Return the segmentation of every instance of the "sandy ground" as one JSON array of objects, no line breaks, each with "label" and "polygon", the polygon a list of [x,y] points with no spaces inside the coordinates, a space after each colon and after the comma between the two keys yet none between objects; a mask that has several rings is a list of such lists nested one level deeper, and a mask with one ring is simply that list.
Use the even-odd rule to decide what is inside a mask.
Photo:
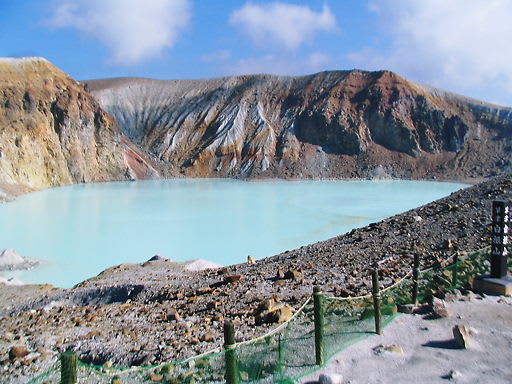
[{"label": "sandy ground", "polygon": [[[400,315],[385,329],[383,336],[375,335],[346,349],[332,358],[324,369],[304,379],[302,383],[316,383],[321,374],[340,375],[342,380],[336,382],[353,384],[366,383],[430,383],[512,383],[512,298],[485,296],[484,299],[448,302],[446,307],[453,313],[448,318],[432,319],[425,315]],[[467,325],[473,330],[472,345],[467,349],[458,348],[453,337],[452,329],[453,325]],[[381,345],[388,346],[398,344],[404,352],[382,351]]]}]

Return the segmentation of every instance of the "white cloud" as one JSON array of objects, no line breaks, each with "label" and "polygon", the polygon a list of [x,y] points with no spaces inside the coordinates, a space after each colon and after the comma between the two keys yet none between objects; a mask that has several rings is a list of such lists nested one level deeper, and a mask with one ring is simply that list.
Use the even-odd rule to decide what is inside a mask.
[{"label": "white cloud", "polygon": [[320,52],[314,52],[308,57],[307,62],[308,62],[310,67],[312,68],[316,68],[315,70],[325,69],[324,68],[332,63],[332,59],[331,59],[330,55]]},{"label": "white cloud", "polygon": [[291,50],[296,49],[306,42],[312,39],[315,33],[319,31],[331,31],[336,29],[336,21],[335,17],[329,8],[324,4],[322,11],[316,12],[306,6],[275,2],[269,4],[259,5],[248,2],[241,8],[236,10],[231,14],[230,21],[232,25],[238,25],[248,34],[255,44],[265,47],[269,45],[276,45]]},{"label": "white cloud", "polygon": [[127,65],[145,61],[161,54],[165,49],[173,46],[178,36],[189,23],[190,17],[190,0],[59,0],[52,13],[52,17],[45,23],[49,26],[55,28],[70,28],[78,30],[86,36],[98,39],[111,49],[111,61],[115,64]]},{"label": "white cloud", "polygon": [[231,52],[228,50],[218,50],[201,56],[201,60],[208,63],[225,61],[230,59],[231,57]]},{"label": "white cloud", "polygon": [[510,19],[512,12],[512,0],[373,0],[370,4],[370,9],[378,13],[383,22],[383,32],[390,35],[392,43],[387,51],[379,51],[369,48],[353,53],[349,57],[356,65],[371,69],[390,69],[416,80],[451,89],[463,93],[472,93],[473,96],[487,99],[497,97],[504,102],[512,103],[512,51],[509,47],[512,36],[512,23]]},{"label": "white cloud", "polygon": [[282,75],[303,75],[321,71],[333,64],[333,60],[329,55],[319,52],[314,52],[308,56],[301,58],[293,56],[270,54],[259,57],[246,58],[240,60],[226,68],[229,74],[259,74],[264,73]]}]

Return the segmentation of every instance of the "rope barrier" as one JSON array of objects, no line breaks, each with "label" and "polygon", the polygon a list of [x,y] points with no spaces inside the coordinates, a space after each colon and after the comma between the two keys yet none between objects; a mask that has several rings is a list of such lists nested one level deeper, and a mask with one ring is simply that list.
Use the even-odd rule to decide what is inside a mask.
[{"label": "rope barrier", "polygon": [[274,329],[265,334],[254,339],[247,340],[239,343],[236,343],[236,345],[243,345],[251,343],[262,340],[277,333],[287,326],[289,323],[297,317],[299,313],[301,313],[306,306],[312,299],[311,295],[306,301],[294,314],[291,318]]},{"label": "rope barrier", "polygon": [[[84,363],[78,360],[78,366],[82,369],[90,369],[103,376],[109,377],[122,375],[123,376],[171,366],[177,367],[181,366],[179,374],[187,374],[187,372],[195,372],[194,369],[204,369],[195,364],[185,368],[185,364],[202,359],[211,357],[212,358],[216,355],[222,356],[226,352],[233,350],[242,346],[247,346],[259,342],[279,333],[286,329],[292,332],[304,332],[299,328],[289,328],[292,323],[294,324],[298,317],[306,311],[306,307],[313,301],[312,296],[308,296],[307,300],[292,314],[291,318],[262,335],[255,338],[214,348],[195,356],[192,356],[183,360],[142,367],[110,367],[98,366]],[[458,261],[448,266],[441,268],[436,268],[432,267],[421,270],[420,273],[423,274],[433,271],[442,272],[464,264],[469,264],[470,268],[464,277],[466,280],[461,280],[461,284],[466,284],[470,278],[470,274],[478,271],[485,267],[485,263],[481,265],[481,259],[489,249],[491,247],[485,247],[464,257],[459,257]],[[349,297],[331,297],[323,295],[321,296],[329,301],[354,302],[353,308],[357,311],[361,307],[355,302],[371,298],[373,294],[369,294]],[[395,289],[411,277],[412,271],[409,272],[389,286],[381,290],[380,293],[384,294]],[[52,374],[56,374],[60,362],[56,362],[49,370],[30,382],[34,384],[44,382],[36,380],[42,380],[47,378]],[[435,280],[430,281],[432,278],[428,276],[422,279],[422,289],[428,291],[437,288]],[[298,322],[295,326],[304,327],[307,329],[310,320],[307,318]],[[278,349],[279,360],[278,364],[282,369],[281,337],[279,343]],[[216,360],[209,360],[207,366],[211,366],[210,370],[210,374],[219,368],[211,363]],[[364,324],[355,321],[352,326],[358,327],[360,326],[355,324]],[[293,347],[294,340],[292,337],[289,346]],[[403,295],[400,289],[394,294]],[[383,260],[383,262],[389,261],[392,257]],[[346,339],[342,339],[341,342],[346,344]],[[339,348],[338,344],[331,347]],[[260,353],[271,353],[269,352],[257,352]],[[454,289],[450,285],[449,289]],[[437,279],[436,274],[433,278]],[[446,284],[442,287],[448,287]],[[356,333],[360,331],[356,329]],[[286,348],[285,351],[290,352]],[[250,352],[245,351],[246,354]]]}]

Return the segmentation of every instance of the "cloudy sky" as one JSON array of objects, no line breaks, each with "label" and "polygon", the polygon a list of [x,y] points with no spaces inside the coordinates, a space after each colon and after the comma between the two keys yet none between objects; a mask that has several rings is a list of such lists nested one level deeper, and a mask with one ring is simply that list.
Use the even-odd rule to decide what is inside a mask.
[{"label": "cloudy sky", "polygon": [[358,68],[367,70],[388,69],[417,82],[425,83],[491,102],[512,106],[512,0],[324,0],[296,1],[179,0],[0,0],[0,56],[43,56],[77,79],[128,76],[139,76],[166,79],[215,77],[235,74],[264,73],[299,75],[321,71]]}]

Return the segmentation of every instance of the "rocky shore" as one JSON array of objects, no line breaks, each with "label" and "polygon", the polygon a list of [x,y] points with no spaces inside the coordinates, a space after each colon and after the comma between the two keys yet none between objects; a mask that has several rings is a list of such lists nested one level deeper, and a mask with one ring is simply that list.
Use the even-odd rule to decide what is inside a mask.
[{"label": "rocky shore", "polygon": [[17,270],[30,269],[38,265],[40,263],[36,260],[34,260],[19,254],[13,249],[6,249],[0,251],[0,271],[5,270]]},{"label": "rocky shore", "polygon": [[455,253],[463,254],[489,245],[490,203],[496,199],[511,199],[512,184],[511,175],[501,176],[460,191],[440,200],[334,238],[264,259],[232,266],[200,270],[198,263],[177,263],[160,258],[141,264],[124,264],[111,268],[71,289],[62,289],[49,286],[0,286],[0,370],[7,383],[21,382],[42,372],[56,360],[59,352],[73,348],[83,361],[99,364],[112,364],[120,366],[145,365],[180,359],[222,346],[222,324],[225,319],[232,319],[236,325],[238,340],[245,340],[264,333],[278,322],[286,320],[306,299],[316,284],[328,294],[339,296],[351,296],[367,292],[370,285],[369,269],[377,261],[383,272],[383,286],[389,285],[410,271],[413,253],[419,252],[423,266],[439,266],[450,262]]}]

